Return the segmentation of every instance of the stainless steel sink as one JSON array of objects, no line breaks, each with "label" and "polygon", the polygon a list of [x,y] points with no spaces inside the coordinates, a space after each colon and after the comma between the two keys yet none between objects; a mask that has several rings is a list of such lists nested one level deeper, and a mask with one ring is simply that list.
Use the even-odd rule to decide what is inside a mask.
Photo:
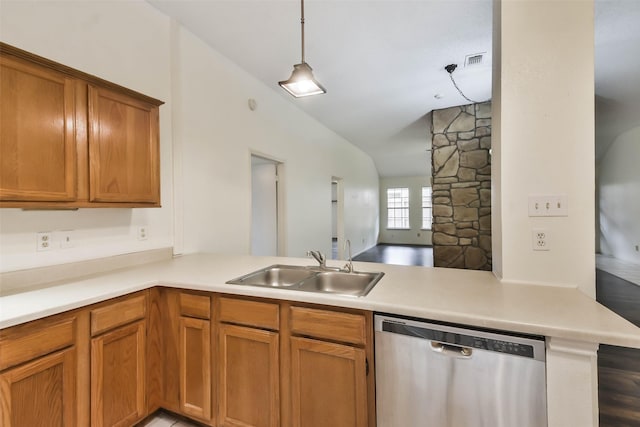
[{"label": "stainless steel sink", "polygon": [[254,286],[277,287],[290,287],[298,284],[305,279],[317,273],[305,267],[280,265],[273,265],[226,282],[232,284],[237,284]]},{"label": "stainless steel sink", "polygon": [[299,289],[305,291],[329,293],[342,294],[340,295],[365,296],[380,279],[384,273],[352,272],[354,273],[326,271],[328,272],[321,272],[311,277],[304,279],[300,284]]},{"label": "stainless steel sink", "polygon": [[284,265],[277,264],[247,274],[227,282],[229,284],[277,288],[283,288],[302,291],[324,293],[330,293],[351,296],[365,296],[383,276],[383,272],[354,272],[336,271],[311,267]]}]

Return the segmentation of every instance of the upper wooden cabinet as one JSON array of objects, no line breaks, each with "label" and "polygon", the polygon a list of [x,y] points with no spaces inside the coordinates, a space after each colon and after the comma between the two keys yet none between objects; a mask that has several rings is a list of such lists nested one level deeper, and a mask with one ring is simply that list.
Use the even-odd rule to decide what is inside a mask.
[{"label": "upper wooden cabinet", "polygon": [[159,107],[163,102],[2,43],[0,44],[0,207],[44,208],[115,207],[160,207],[159,138]]},{"label": "upper wooden cabinet", "polygon": [[75,80],[56,71],[8,57],[0,57],[0,200],[53,201],[72,201],[76,198]]},{"label": "upper wooden cabinet", "polygon": [[89,97],[88,111],[89,119],[90,200],[100,202],[131,202],[154,203],[160,200],[159,173],[159,155],[158,140],[159,117],[157,106],[107,89],[90,85],[88,93]]}]

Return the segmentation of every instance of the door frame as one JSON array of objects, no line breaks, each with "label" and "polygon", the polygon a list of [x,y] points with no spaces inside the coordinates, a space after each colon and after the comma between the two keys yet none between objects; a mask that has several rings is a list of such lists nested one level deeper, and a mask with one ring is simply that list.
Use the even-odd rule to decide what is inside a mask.
[{"label": "door frame", "polygon": [[[251,149],[248,156],[249,168],[249,206],[252,207],[252,197],[253,193],[252,182],[252,157],[258,157],[276,165],[276,228],[277,226],[276,237],[277,240],[276,245],[277,249],[276,252],[277,256],[287,256],[286,233],[286,220],[285,197],[286,191],[285,186],[285,164],[283,160],[265,153]],[[250,254],[252,249],[252,214],[250,214],[248,226],[250,231],[249,236],[248,248]]]}]

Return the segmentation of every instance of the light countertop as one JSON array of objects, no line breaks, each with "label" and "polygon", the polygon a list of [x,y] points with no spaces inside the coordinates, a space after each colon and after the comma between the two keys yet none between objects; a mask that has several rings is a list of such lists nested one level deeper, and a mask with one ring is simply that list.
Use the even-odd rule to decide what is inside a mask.
[{"label": "light countertop", "polygon": [[[312,265],[311,260],[306,258],[285,258],[230,255],[194,254],[97,275],[89,278],[74,279],[57,285],[0,297],[0,329],[59,313],[158,285],[180,288],[287,300],[370,310],[479,327],[539,335],[579,341],[640,348],[640,329],[596,302],[576,289],[557,287],[502,283],[490,272],[438,268],[412,267],[371,263],[353,262],[357,271],[383,271],[385,275],[366,297],[350,297],[299,291],[224,284],[229,280],[273,264]],[[329,260],[329,266],[342,266],[344,262]]]}]

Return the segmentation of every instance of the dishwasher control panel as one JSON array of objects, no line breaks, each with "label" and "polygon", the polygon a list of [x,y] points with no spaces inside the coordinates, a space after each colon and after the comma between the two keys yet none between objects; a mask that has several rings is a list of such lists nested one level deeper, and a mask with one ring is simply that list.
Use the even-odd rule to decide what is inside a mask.
[{"label": "dishwasher control panel", "polygon": [[536,359],[544,361],[544,343],[543,339],[507,335],[490,332],[464,329],[446,325],[432,324],[421,322],[416,322],[409,319],[380,317],[376,323],[376,330],[394,333],[462,347],[466,347]]}]

